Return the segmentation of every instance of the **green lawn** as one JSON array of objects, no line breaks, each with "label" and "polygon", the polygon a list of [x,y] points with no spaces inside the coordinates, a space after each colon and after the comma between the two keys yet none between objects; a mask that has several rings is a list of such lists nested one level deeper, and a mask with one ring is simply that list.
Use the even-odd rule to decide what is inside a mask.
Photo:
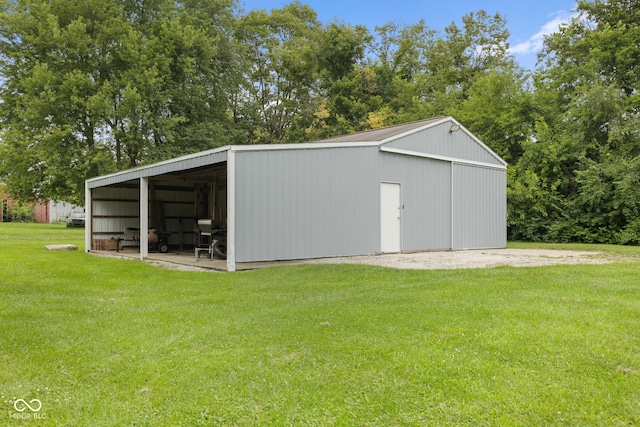
[{"label": "green lawn", "polygon": [[[523,425],[607,426],[640,424],[640,262],[594,265],[435,271],[395,270],[364,266],[301,265],[238,273],[180,272],[160,269],[141,262],[97,257],[82,252],[45,251],[45,243],[73,243],[83,248],[83,230],[69,230],[59,225],[0,224],[0,402],[0,425],[77,426],[319,425],[324,426]],[[17,399],[42,401],[40,412],[17,412],[14,406]],[[640,248],[623,248],[622,253],[640,255]]]}]

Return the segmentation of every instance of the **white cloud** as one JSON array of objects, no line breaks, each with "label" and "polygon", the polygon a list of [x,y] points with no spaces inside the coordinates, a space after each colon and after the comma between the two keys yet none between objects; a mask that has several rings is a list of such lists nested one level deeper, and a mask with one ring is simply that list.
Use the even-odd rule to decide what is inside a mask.
[{"label": "white cloud", "polygon": [[523,55],[534,54],[540,51],[542,48],[545,36],[549,35],[557,31],[562,24],[570,23],[571,18],[576,15],[570,12],[560,11],[552,15],[556,16],[550,21],[544,24],[540,29],[540,30],[525,41],[510,47],[510,53],[517,55]]}]

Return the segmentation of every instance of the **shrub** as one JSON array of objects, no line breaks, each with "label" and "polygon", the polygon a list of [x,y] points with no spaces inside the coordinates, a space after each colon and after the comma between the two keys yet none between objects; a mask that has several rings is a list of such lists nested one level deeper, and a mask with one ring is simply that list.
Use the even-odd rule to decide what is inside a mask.
[{"label": "shrub", "polygon": [[23,204],[21,203],[16,205],[11,205],[9,208],[9,217],[10,221],[17,222],[34,222],[35,218],[34,209],[33,205]]}]

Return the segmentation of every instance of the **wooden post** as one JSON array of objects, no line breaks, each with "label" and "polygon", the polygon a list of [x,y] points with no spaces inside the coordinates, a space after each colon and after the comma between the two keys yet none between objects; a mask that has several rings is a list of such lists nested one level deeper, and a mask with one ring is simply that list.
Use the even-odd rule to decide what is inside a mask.
[{"label": "wooden post", "polygon": [[211,219],[215,220],[217,219],[216,210],[217,185],[217,180],[215,177],[214,180],[212,184],[211,185]]}]

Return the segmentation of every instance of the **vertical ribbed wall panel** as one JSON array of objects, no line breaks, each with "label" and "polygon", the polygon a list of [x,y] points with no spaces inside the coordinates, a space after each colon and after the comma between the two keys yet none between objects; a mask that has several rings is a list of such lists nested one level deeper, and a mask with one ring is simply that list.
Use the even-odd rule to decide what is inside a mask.
[{"label": "vertical ribbed wall panel", "polygon": [[108,239],[112,237],[119,237],[117,233],[122,233],[125,227],[137,227],[139,224],[139,190],[135,188],[100,187],[93,189],[93,207],[92,211],[93,219],[93,231],[95,239]]},{"label": "vertical ribbed wall panel", "polygon": [[465,165],[453,164],[453,192],[454,196],[453,211],[454,226],[453,233],[454,238],[453,249],[487,248],[501,248],[506,246],[506,170],[502,170]]},{"label": "vertical ribbed wall panel", "polygon": [[236,155],[236,256],[237,262],[324,257],[375,253],[379,247],[378,222],[379,184],[377,178],[377,147],[366,148],[347,147],[341,148],[258,151],[239,151]]},{"label": "vertical ribbed wall panel", "polygon": [[402,149],[406,150],[467,160],[472,161],[501,165],[501,162],[489,151],[479,144],[469,135],[461,130],[454,132],[449,132],[451,123],[447,122],[401,138],[395,141],[390,142],[384,145],[388,147]]}]

